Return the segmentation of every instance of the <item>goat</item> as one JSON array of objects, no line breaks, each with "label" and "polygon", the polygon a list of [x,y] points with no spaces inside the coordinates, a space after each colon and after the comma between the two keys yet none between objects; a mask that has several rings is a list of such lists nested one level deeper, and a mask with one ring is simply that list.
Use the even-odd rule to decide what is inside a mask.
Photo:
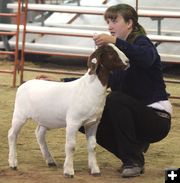
[{"label": "goat", "polygon": [[59,128],[66,127],[65,157],[64,168],[64,177],[74,177],[73,158],[73,154],[76,142],[75,138],[78,131],[81,126],[84,126],[87,139],[88,159],[88,165],[90,169],[90,173],[93,175],[100,175],[100,170],[97,164],[95,151],[96,141],[96,132],[103,110],[105,104],[109,74],[114,69],[125,69],[128,64],[128,58],[116,47],[112,44],[107,44],[96,49],[90,56],[87,63],[88,69],[84,75],[78,79],[74,81],[63,83],[65,82],[57,82],[35,79],[27,81],[18,88],[16,95],[14,111],[12,119],[12,125],[8,132],[9,154],[9,166],[13,169],[17,169],[17,164],[16,143],[18,134],[28,118],[32,118],[37,123],[37,127],[35,131],[36,136],[41,152],[49,166],[56,166],[55,162],[48,149],[45,139],[45,134],[47,129]]}]

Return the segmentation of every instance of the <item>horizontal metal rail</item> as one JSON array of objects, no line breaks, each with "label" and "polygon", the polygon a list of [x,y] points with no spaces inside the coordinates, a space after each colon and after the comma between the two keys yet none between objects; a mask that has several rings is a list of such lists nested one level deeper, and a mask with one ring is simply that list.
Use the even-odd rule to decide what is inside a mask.
[{"label": "horizontal metal rail", "polygon": [[17,14],[15,13],[0,13],[0,16],[9,17],[17,17]]},{"label": "horizontal metal rail", "polygon": [[74,75],[81,76],[85,73],[83,72],[71,71],[57,70],[42,69],[33,68],[29,67],[25,67],[24,70],[27,71],[31,71],[45,73],[60,74],[66,74],[66,75],[70,74]]},{"label": "horizontal metal rail", "polygon": [[[74,46],[62,45],[45,44],[43,43],[27,43],[27,41],[25,45],[26,47],[25,52],[27,52],[27,50],[36,52],[36,53],[45,51],[46,52],[51,52],[52,54],[55,53],[59,53],[57,52],[63,53],[67,55],[68,54],[84,55],[88,55],[92,53],[94,50],[94,48],[90,48]],[[22,48],[22,42],[19,42],[19,48]],[[13,42],[10,42],[10,44],[12,43],[12,45],[15,44],[15,41]]]},{"label": "horizontal metal rail", "polygon": [[[77,6],[69,6],[61,5],[61,6],[45,4],[28,4],[28,10],[35,11],[49,11],[58,12],[71,13],[90,14],[96,15],[100,15],[104,14],[104,13],[107,8],[108,7],[95,7]],[[140,17],[163,18],[180,18],[180,12],[170,11],[149,10],[140,10],[139,8],[138,12],[138,16]],[[17,4],[11,3],[10,2],[7,6],[8,8],[13,9],[17,9]]]},{"label": "horizontal metal rail", "polygon": [[[86,58],[93,52],[95,48],[89,47],[90,48],[83,47],[81,46],[77,47],[66,45],[45,44],[43,43],[32,43],[26,42],[25,45],[26,47],[25,52],[27,53],[38,54],[49,55],[62,56],[71,57],[82,58]],[[162,62],[174,64],[180,64],[180,55],[170,54],[166,54],[160,53],[161,58]],[[10,45],[13,47],[15,47],[15,41],[9,41]],[[19,41],[19,48],[20,50],[22,46],[22,42],[20,41]]]},{"label": "horizontal metal rail", "polygon": [[180,97],[178,96],[171,96],[168,98],[175,99],[180,99]]},{"label": "horizontal metal rail", "polygon": [[6,35],[9,36],[7,35],[12,36],[16,35],[16,32],[1,32],[0,30],[0,35]]},{"label": "horizontal metal rail", "polygon": [[89,54],[77,53],[72,53],[68,52],[70,53],[66,52],[68,53],[60,52],[55,52],[43,51],[39,51],[27,50],[26,48],[25,53],[33,54],[48,55],[59,56],[71,58],[88,58]]},{"label": "horizontal metal rail", "polygon": [[169,79],[165,79],[165,82],[169,83],[173,83],[180,84],[180,80]]},{"label": "horizontal metal rail", "polygon": [[138,16],[143,17],[159,18],[180,18],[180,12],[178,11],[170,11],[154,10],[140,10],[139,8],[138,12]]},{"label": "horizontal metal rail", "polygon": [[5,55],[14,55],[16,53],[13,51],[0,51],[0,54]]},{"label": "horizontal metal rail", "polygon": [[3,70],[5,69],[1,70],[1,73],[13,74],[14,72],[11,70]]},{"label": "horizontal metal rail", "polygon": [[163,62],[168,63],[176,64],[180,64],[180,55],[170,54],[168,54],[160,53],[161,59]]},{"label": "horizontal metal rail", "polygon": [[[27,25],[26,28],[26,33],[44,34],[55,35],[71,36],[86,37],[93,37],[94,33],[100,34],[101,33],[109,33],[106,31],[100,31],[86,30],[74,29],[62,28],[52,27],[48,27],[42,26],[44,27],[38,26],[33,26]],[[0,30],[5,31],[14,31],[16,29],[16,25],[14,24],[0,24]],[[20,30],[22,33],[24,28],[22,24],[20,27]]]},{"label": "horizontal metal rail", "polygon": [[[96,32],[97,34],[104,33],[109,33],[108,31],[90,30],[83,30],[74,28],[72,29],[66,28],[50,27],[42,26],[44,27],[39,26],[35,26],[27,25],[26,28],[26,33],[44,34],[57,35],[81,37],[93,37],[93,36]],[[157,35],[149,35],[151,34],[147,35],[152,41],[165,42],[180,43],[180,38],[179,36],[175,36]],[[14,24],[0,24],[0,30],[5,31],[13,31],[16,29],[16,25]],[[22,24],[20,27],[20,31],[22,32],[24,28]]]}]

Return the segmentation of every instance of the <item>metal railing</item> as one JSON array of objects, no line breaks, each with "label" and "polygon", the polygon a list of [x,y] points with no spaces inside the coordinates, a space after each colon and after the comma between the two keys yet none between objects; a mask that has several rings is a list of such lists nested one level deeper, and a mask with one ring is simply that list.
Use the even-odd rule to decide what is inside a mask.
[{"label": "metal railing", "polygon": [[[22,32],[23,36],[21,44],[21,53],[20,70],[20,81],[22,84],[23,80],[23,75],[24,71],[46,72],[53,73],[53,71],[38,69],[36,69],[28,68],[24,66],[25,62],[25,55],[26,53],[37,54],[55,55],[75,58],[76,57],[87,58],[89,54],[78,53],[69,52],[63,51],[67,48],[61,49],[61,51],[56,52],[38,51],[39,50],[34,51],[29,49],[31,46],[31,49],[34,43],[27,43],[26,45],[26,33],[44,34],[72,36],[87,37],[91,37],[93,36],[90,32],[86,35],[83,34],[87,31],[85,31],[81,34],[79,30],[73,32],[73,29],[71,29],[71,34],[70,34],[66,31],[65,30],[63,35],[62,29],[56,30],[58,31],[54,33],[55,29],[57,28],[53,28],[52,33],[50,27],[47,32],[46,27],[44,27],[44,31],[42,31],[40,26],[38,31],[33,31],[33,29],[31,30],[26,27],[27,22],[26,21],[28,11],[42,11],[63,12],[63,11],[64,5],[63,7],[59,6],[53,6],[52,4],[50,8],[48,5],[48,10],[46,5],[40,5],[36,6],[32,4],[28,4],[28,0],[24,0],[24,7],[22,8],[24,12],[24,17],[22,22],[23,26],[22,28],[23,30]],[[87,14],[91,14],[102,15],[104,11],[104,8],[96,8],[95,7],[96,11],[91,7],[73,7],[72,11],[70,5],[69,7],[64,10],[64,11],[69,12],[73,11],[74,12],[78,13]],[[146,17],[163,17],[164,14],[165,16],[165,17],[172,18],[180,18],[180,13],[166,14],[166,16],[164,11],[163,14],[160,14],[156,11],[152,11],[154,12],[149,11],[145,12],[138,10],[139,16]],[[162,36],[155,35],[149,38],[153,41],[164,42],[179,42],[180,37]],[[74,73],[68,72],[68,74],[75,74],[79,75],[83,73]],[[60,72],[55,71],[54,73],[64,73],[64,71],[58,71]],[[170,62],[173,63],[180,63],[180,61],[178,62]],[[82,50],[81,47],[80,50]],[[62,44],[61,47],[63,46]]]},{"label": "metal railing", "polygon": [[15,13],[1,13],[0,11],[0,16],[3,17],[12,17],[10,18],[14,17],[16,20],[16,30],[11,32],[5,31],[7,32],[1,31],[0,32],[0,36],[2,36],[2,38],[6,40],[7,37],[5,36],[15,36],[16,38],[16,42],[15,49],[13,51],[9,50],[0,50],[0,54],[5,55],[13,55],[14,60],[13,65],[13,69],[5,70],[0,70],[0,73],[8,74],[12,74],[13,75],[13,79],[12,86],[15,87],[16,85],[16,74],[19,67],[18,56],[18,49],[19,33],[20,17],[21,17],[20,10],[21,0],[18,0],[18,5],[17,12]]}]

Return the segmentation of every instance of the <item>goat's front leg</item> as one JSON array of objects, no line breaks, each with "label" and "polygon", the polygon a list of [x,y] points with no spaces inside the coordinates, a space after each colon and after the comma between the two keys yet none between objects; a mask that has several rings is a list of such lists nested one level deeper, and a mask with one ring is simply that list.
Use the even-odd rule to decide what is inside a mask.
[{"label": "goat's front leg", "polygon": [[64,176],[68,178],[73,178],[74,174],[73,161],[73,157],[75,149],[76,140],[76,136],[77,132],[80,127],[79,125],[68,125],[67,123],[66,130],[66,135],[65,152],[66,156],[64,164]]},{"label": "goat's front leg", "polygon": [[85,126],[86,137],[87,139],[88,156],[88,164],[90,171],[91,174],[95,176],[100,176],[100,170],[97,163],[96,156],[95,148],[96,146],[96,133],[98,125],[98,123],[94,123],[96,124],[89,126]]},{"label": "goat's front leg", "polygon": [[46,162],[47,163],[49,167],[55,167],[56,165],[56,164],[51,155],[49,152],[46,142],[45,137],[46,132],[47,128],[42,126],[37,126],[36,130],[35,132],[38,143],[40,147],[40,149],[44,158],[45,158]]}]

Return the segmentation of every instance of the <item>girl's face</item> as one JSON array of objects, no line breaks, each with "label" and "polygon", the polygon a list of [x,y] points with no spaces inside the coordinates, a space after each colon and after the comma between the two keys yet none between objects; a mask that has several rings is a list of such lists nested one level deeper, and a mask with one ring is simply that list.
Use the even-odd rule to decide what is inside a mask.
[{"label": "girl's face", "polygon": [[110,32],[112,36],[118,37],[124,40],[126,40],[126,39],[128,36],[132,31],[132,21],[131,19],[127,22],[126,23],[124,19],[119,13],[116,19],[112,19],[108,18],[107,21],[109,32]]}]

